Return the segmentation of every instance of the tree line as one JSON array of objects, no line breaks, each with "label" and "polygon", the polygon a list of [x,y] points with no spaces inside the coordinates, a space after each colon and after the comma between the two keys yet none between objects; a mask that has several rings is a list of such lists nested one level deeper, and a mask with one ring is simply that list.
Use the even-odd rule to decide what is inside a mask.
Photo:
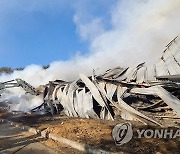
[{"label": "tree line", "polygon": [[[16,69],[9,67],[0,67],[0,74],[5,73],[6,74],[10,74],[14,72],[15,70],[20,71],[24,69],[23,67],[15,68]],[[50,68],[49,67],[49,65],[46,65],[41,67],[44,69]]]}]

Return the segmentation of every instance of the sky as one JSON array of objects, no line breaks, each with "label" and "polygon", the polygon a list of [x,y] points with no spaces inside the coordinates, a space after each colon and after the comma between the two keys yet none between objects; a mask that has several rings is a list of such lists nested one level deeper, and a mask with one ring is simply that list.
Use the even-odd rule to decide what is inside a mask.
[{"label": "sky", "polygon": [[[88,74],[92,74],[93,69],[100,73],[108,69],[119,66],[123,67],[134,66],[145,61],[147,65],[156,63],[168,43],[179,34],[180,20],[180,0],[116,0],[65,0],[0,0],[0,67],[6,66],[14,68],[21,67],[25,67],[24,71],[15,73],[9,77],[5,76],[1,77],[0,80],[5,80],[19,77],[31,82],[31,79],[38,75],[38,81],[46,82],[50,80],[58,79],[71,80],[78,77],[78,74],[82,72]],[[45,73],[41,66],[50,64],[49,70],[48,68]]]},{"label": "sky", "polygon": [[[6,66],[14,68],[19,67],[25,67],[31,64],[43,65],[47,65],[54,61],[63,61],[68,60],[72,58],[78,54],[85,54],[89,52],[89,42],[85,36],[90,34],[84,34],[81,36],[76,23],[79,19],[84,25],[94,18],[94,16],[103,18],[108,19],[109,9],[114,4],[115,0],[110,1],[106,0],[101,0],[97,1],[93,0],[60,0],[33,0],[29,1],[23,0],[0,0],[0,67]],[[88,8],[89,10],[85,10]]]},{"label": "sky", "polygon": [[[140,63],[146,62],[146,65],[153,65],[159,60],[166,45],[174,38],[180,34],[180,0],[0,0],[0,67],[6,66],[14,68],[21,67],[26,67],[21,71],[15,71],[11,74],[0,74],[0,82],[21,78],[33,86],[36,87],[58,79],[69,81],[79,79],[79,73],[83,73],[87,75],[92,75],[94,69],[97,75],[104,73],[107,70],[118,66],[123,67],[136,66]],[[16,110],[21,110],[26,111],[42,103],[42,100],[37,97],[28,96],[19,88],[11,88],[8,92],[3,94],[0,101],[9,101],[15,104]],[[41,66],[49,64],[49,68],[45,70]]]}]

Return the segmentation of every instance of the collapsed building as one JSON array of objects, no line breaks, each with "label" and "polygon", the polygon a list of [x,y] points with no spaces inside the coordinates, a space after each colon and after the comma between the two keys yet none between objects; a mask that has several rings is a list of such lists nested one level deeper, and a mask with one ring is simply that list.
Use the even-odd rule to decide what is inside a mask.
[{"label": "collapsed building", "polygon": [[[45,102],[42,104],[49,107],[53,115],[55,111],[59,113],[59,106],[64,112],[67,116],[74,117],[90,118],[113,119],[119,114],[123,119],[130,120],[137,120],[142,122],[146,124],[152,123],[157,125],[161,125],[159,123],[138,111],[139,110],[143,110],[145,111],[150,110],[171,109],[178,116],[180,116],[180,81],[180,37],[177,37],[168,44],[163,52],[162,56],[156,64],[149,66],[145,66],[145,62],[134,67],[122,68],[118,67],[113,69],[108,70],[102,75],[96,75],[95,73],[89,77],[83,74],[79,75],[80,79],[72,82],[67,82],[59,80],[49,82],[45,89],[44,96]],[[140,100],[142,105],[136,108],[132,106],[132,102],[129,100],[136,100],[137,104]],[[43,106],[41,105],[39,108]]]},{"label": "collapsed building", "polygon": [[46,109],[53,114],[57,114],[63,111],[66,115],[70,117],[93,118],[98,118],[108,120],[114,120],[118,116],[126,120],[134,120],[139,121],[145,124],[150,124],[161,125],[160,123],[144,114],[144,111],[150,111],[154,112],[170,110],[177,118],[180,117],[180,83],[180,37],[175,37],[166,47],[162,56],[156,64],[147,67],[144,62],[137,66],[124,68],[118,67],[107,70],[104,74],[100,75],[93,73],[93,75],[88,77],[81,73],[78,80],[72,82],[68,82],[60,80],[52,81],[45,85],[43,91],[39,91],[31,87],[29,91],[27,90],[29,86],[25,81],[24,89],[34,95],[43,94],[44,102],[39,106],[33,109],[32,111],[38,111],[36,110]]}]

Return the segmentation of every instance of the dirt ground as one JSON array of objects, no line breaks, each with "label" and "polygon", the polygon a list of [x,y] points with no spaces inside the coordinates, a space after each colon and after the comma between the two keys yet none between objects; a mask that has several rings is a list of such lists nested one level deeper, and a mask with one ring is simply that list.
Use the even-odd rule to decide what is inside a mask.
[{"label": "dirt ground", "polygon": [[[122,123],[126,121],[120,119],[113,121],[108,121],[97,119],[70,118],[63,115],[55,116],[48,115],[22,114],[2,113],[1,111],[0,116],[2,118],[8,118],[9,120],[21,123],[37,128],[41,130],[47,130],[59,136],[63,137],[83,143],[86,143],[95,147],[103,149],[109,151],[113,152],[136,153],[150,154],[159,153],[167,153],[180,154],[180,138],[170,139],[138,138],[136,134],[131,141],[121,146],[116,146],[112,137],[112,130],[116,124]],[[153,126],[143,126],[140,122],[131,122],[133,129],[134,133],[138,129],[142,129],[148,128],[155,129],[155,128],[159,129],[159,127]],[[161,120],[163,123],[167,123],[167,127],[174,122],[173,129],[179,128],[180,121],[177,119],[166,119],[165,121]],[[60,145],[56,142],[51,140],[47,140],[45,144],[55,149],[61,146],[66,149],[66,145]]]}]

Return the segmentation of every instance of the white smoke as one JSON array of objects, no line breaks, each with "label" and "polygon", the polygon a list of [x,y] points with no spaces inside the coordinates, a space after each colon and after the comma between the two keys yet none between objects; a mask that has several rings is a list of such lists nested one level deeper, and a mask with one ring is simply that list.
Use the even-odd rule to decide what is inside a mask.
[{"label": "white smoke", "polygon": [[[107,69],[118,66],[123,66],[135,65],[144,61],[148,64],[155,63],[161,55],[164,48],[173,38],[179,34],[180,20],[180,0],[169,1],[171,0],[118,0],[105,11],[109,12],[109,17],[107,22],[103,17],[92,17],[88,20],[84,21],[88,13],[88,5],[78,6],[75,7],[74,21],[77,27],[77,31],[84,41],[88,41],[90,48],[87,55],[80,55],[78,54],[73,58],[67,61],[52,62],[49,68],[45,70],[40,66],[34,65],[27,66],[23,71],[16,71],[10,75],[3,75],[0,77],[0,81],[4,81],[17,78],[21,78],[36,87],[41,84],[45,84],[49,81],[58,79],[71,80],[78,78],[78,73],[83,72],[88,75],[92,74],[92,69],[98,70],[97,72],[101,73]],[[21,94],[20,98],[25,97],[17,89],[12,92],[16,94]],[[18,108],[27,112],[27,108],[23,106]],[[35,99],[29,101],[31,102],[29,103],[36,102]],[[105,25],[108,22],[109,28]],[[82,13],[84,9],[87,13]],[[31,107],[28,107],[29,110]]]}]

